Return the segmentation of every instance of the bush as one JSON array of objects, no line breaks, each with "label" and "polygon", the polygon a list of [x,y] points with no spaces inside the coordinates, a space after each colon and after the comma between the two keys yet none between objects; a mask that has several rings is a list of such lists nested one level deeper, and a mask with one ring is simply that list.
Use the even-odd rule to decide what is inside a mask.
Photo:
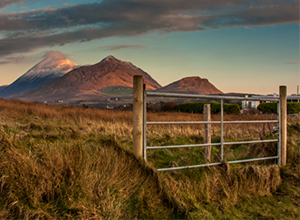
[{"label": "bush", "polygon": [[288,102],[287,105],[287,114],[296,114],[300,112],[300,103],[298,102]]},{"label": "bush", "polygon": [[256,108],[260,111],[265,114],[277,114],[277,102],[273,102],[271,103],[264,103],[258,104],[260,105]]},{"label": "bush", "polygon": [[[273,102],[271,103],[262,103],[257,107],[260,112],[267,114],[277,114],[277,102]],[[295,114],[300,112],[300,103],[296,102],[288,102],[287,105],[287,114]]]},{"label": "bush", "polygon": [[[217,114],[221,112],[221,105],[220,103],[210,102],[203,102],[199,103],[185,103],[179,104],[176,106],[176,110],[180,112],[197,113],[203,113],[204,105],[205,104],[211,104],[211,113],[213,114]],[[223,104],[224,108],[224,112],[227,114],[238,114],[240,113],[240,109],[239,105],[235,104],[229,104],[225,103]]]},{"label": "bush", "polygon": [[240,112],[240,106],[237,104],[224,104],[224,112],[227,114],[239,114]]}]

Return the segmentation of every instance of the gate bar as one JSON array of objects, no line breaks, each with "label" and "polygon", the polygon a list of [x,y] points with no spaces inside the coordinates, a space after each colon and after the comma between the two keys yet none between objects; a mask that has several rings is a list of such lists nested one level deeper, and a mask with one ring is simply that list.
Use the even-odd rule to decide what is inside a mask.
[{"label": "gate bar", "polygon": [[[221,165],[222,163],[223,162],[218,162],[216,163],[203,164],[197,165],[193,165],[177,167],[164,168],[160,168],[156,170],[158,171],[162,171],[177,170],[181,169],[194,168],[210,166]],[[252,159],[248,159],[233,161],[228,161],[228,164],[238,163],[249,162],[264,160],[274,159],[278,159],[278,156],[272,156],[270,157],[256,158]]]},{"label": "gate bar", "polygon": [[[209,143],[205,144],[200,144],[182,145],[177,145],[159,146],[147,146],[146,148],[150,150],[151,149],[162,149],[177,148],[194,147],[211,146],[218,146],[222,145],[221,143]],[[224,145],[229,145],[246,144],[262,143],[277,142],[280,140],[276,139],[270,139],[268,140],[261,140],[247,141],[229,142],[223,142],[223,146]]]},{"label": "gate bar", "polygon": [[180,148],[195,147],[210,146],[219,146],[222,144],[218,143],[209,143],[205,144],[199,144],[183,145],[177,145],[161,146],[147,146],[147,150],[150,149],[158,149],[173,148]]},{"label": "gate bar", "polygon": [[260,143],[275,142],[280,141],[277,139],[270,139],[268,140],[262,140],[246,141],[230,142],[226,142],[222,143],[225,145],[238,144],[247,144]]},{"label": "gate bar", "polygon": [[265,101],[279,101],[279,98],[277,97],[239,97],[229,96],[211,95],[205,95],[187,94],[169,93],[148,92],[147,92],[146,91],[147,96],[154,96],[165,97],[184,98],[191,98],[210,99],[219,99],[234,100],[238,100]]},{"label": "gate bar", "polygon": [[228,161],[229,164],[237,163],[248,162],[256,161],[265,160],[274,159],[278,159],[278,156],[273,156],[269,157],[258,158],[248,159],[240,160],[232,161]]},{"label": "gate bar", "polygon": [[191,168],[195,168],[209,166],[221,165],[223,163],[219,162],[216,162],[218,163],[212,163],[197,165],[184,166],[178,167],[162,168],[157,169],[157,171],[162,171],[175,170],[184,169]]},{"label": "gate bar", "polygon": [[[171,121],[167,122],[163,121],[157,122],[152,121],[150,122],[146,122],[148,126],[149,125],[168,125],[175,124],[173,125],[182,124],[219,124],[222,122],[220,121]],[[278,120],[252,120],[248,121],[223,121],[224,124],[232,124],[249,123],[277,123],[280,121]]]}]

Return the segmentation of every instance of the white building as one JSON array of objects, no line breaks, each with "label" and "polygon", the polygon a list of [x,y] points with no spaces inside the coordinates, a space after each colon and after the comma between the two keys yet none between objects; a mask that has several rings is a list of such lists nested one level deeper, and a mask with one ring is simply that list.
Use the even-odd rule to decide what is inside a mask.
[{"label": "white building", "polygon": [[[249,101],[245,100],[243,100],[242,103],[242,110],[247,110],[249,107]],[[245,95],[246,98],[248,98],[248,95]]]},{"label": "white building", "polygon": [[[253,108],[257,109],[258,105],[262,102],[260,101],[251,101],[243,100],[242,103],[242,109],[245,110],[250,109],[248,108]],[[266,97],[264,98],[273,97],[279,97],[279,95],[275,93],[274,94],[265,96],[252,96],[252,98],[259,98]],[[246,98],[248,98],[248,95],[245,95]]]}]

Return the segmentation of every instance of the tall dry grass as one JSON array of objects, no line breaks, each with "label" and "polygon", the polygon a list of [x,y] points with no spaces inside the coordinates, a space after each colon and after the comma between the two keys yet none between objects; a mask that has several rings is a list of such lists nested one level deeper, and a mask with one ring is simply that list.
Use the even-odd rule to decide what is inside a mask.
[{"label": "tall dry grass", "polygon": [[[223,166],[158,173],[152,165],[156,167],[162,164],[187,164],[191,162],[197,162],[203,153],[200,149],[171,151],[157,151],[149,153],[149,163],[145,164],[140,158],[136,158],[132,153],[132,112],[50,106],[18,101],[9,101],[0,99],[0,218],[17,219],[48,218],[120,219],[145,218],[159,219],[190,218],[202,219],[225,218],[271,218],[293,219],[300,214],[298,209],[300,192],[298,188],[300,155],[299,149],[300,141],[300,126],[299,117],[289,118],[288,157],[288,166],[280,168],[272,162],[267,166],[258,163],[230,166],[225,162]],[[203,141],[203,126],[148,126],[148,144],[153,145],[197,143]],[[251,138],[267,138],[272,127],[262,125],[245,125],[229,126],[224,129],[227,141]],[[149,121],[202,120],[203,115],[198,114],[173,113],[148,113]],[[234,157],[255,152],[265,157],[270,147],[250,146],[241,151],[237,148],[229,148],[225,155]],[[274,119],[274,116],[257,115],[253,116],[242,115],[238,116],[225,115],[225,120],[241,120]],[[219,133],[219,127],[214,125],[214,136],[217,140]],[[218,115],[213,115],[213,120],[220,120]],[[216,150],[215,159],[220,159]]]},{"label": "tall dry grass", "polygon": [[91,137],[81,141],[69,139],[70,140],[44,144],[23,138],[21,145],[17,139],[9,139],[1,131],[0,136],[0,219],[65,219],[69,218],[92,219],[125,219],[164,218],[168,219],[188,217],[187,211],[170,193],[155,170],[145,164],[141,159],[137,158],[130,152],[124,149],[110,136],[95,138]]},{"label": "tall dry grass", "polygon": [[[128,139],[132,139],[132,111],[116,111],[96,109],[89,109],[77,107],[53,106],[44,106],[46,105],[20,101],[9,101],[0,99],[0,109],[1,113],[0,118],[2,122],[13,119],[13,122],[7,122],[9,127],[13,127],[26,123],[26,121],[31,115],[31,126],[35,127],[35,122],[55,123],[58,122],[60,126],[73,125],[80,128],[84,132],[88,133],[93,132],[103,135],[108,134],[113,134],[117,136],[127,137]],[[271,132],[273,127],[277,124],[226,124],[224,127],[224,134],[226,139],[237,139],[241,140],[253,137],[262,139],[266,134]],[[203,125],[173,125],[169,126],[148,126],[147,130],[148,136],[161,137],[165,134],[173,136],[186,135],[203,135]],[[203,114],[194,114],[174,112],[168,113],[160,112],[162,113],[147,113],[147,121],[203,121]],[[275,119],[277,116],[261,115],[225,115],[224,120],[248,120]],[[220,135],[220,125],[212,124],[212,135]],[[212,121],[220,121],[220,115],[212,115]]]}]

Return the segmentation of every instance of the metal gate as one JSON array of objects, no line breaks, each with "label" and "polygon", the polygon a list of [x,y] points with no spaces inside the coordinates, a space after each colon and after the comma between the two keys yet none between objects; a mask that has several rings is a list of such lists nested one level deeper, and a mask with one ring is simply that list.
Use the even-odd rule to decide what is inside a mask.
[{"label": "metal gate", "polygon": [[[220,162],[186,166],[163,168],[158,168],[157,171],[163,171],[183,169],[190,168],[195,168],[207,166],[222,165],[224,158],[224,145],[249,144],[260,143],[277,142],[277,155],[273,156],[260,158],[239,160],[232,161],[228,161],[229,164],[234,163],[238,163],[274,159],[278,159],[278,165],[280,165],[280,136],[278,131],[278,139],[262,140],[243,141],[231,142],[224,142],[224,133],[223,128],[224,124],[259,123],[278,123],[278,128],[280,128],[280,118],[278,113],[278,120],[260,120],[238,121],[224,121],[224,100],[232,100],[263,101],[267,101],[278,102],[278,110],[279,108],[279,98],[275,97],[250,98],[226,96],[206,95],[183,94],[167,93],[145,92],[144,95],[144,106],[143,111],[144,119],[143,138],[144,160],[147,161],[147,150],[154,149],[180,148],[189,147],[197,147],[216,146],[220,146],[221,150],[221,160]],[[150,96],[155,97],[183,98],[205,99],[209,99],[220,100],[221,104],[221,121],[181,121],[159,122],[147,122],[146,119],[147,110],[146,109],[146,98]],[[146,146],[146,136],[147,126],[152,125],[174,125],[182,124],[186,125],[195,124],[221,124],[221,139],[220,143],[195,144],[189,145],[181,145],[159,146]]]},{"label": "metal gate", "polygon": [[[168,93],[146,92],[143,82],[143,77],[139,75],[134,76],[133,99],[133,150],[136,155],[142,157],[147,161],[147,150],[156,149],[181,148],[192,147],[220,146],[221,161],[214,163],[207,163],[203,164],[177,167],[159,168],[156,170],[162,171],[201,167],[219,165],[223,163],[224,159],[224,146],[229,145],[262,143],[277,142],[277,155],[268,157],[229,161],[227,162],[230,164],[264,160],[277,159],[277,163],[279,166],[286,165],[287,127],[287,99],[295,99],[299,101],[300,96],[287,97],[287,90],[286,86],[279,86],[280,96],[278,97],[261,96],[257,97],[235,97],[231,96],[209,95],[182,94]],[[147,97],[161,97],[178,98],[201,99],[208,100],[206,99],[220,100],[221,106],[221,121],[186,121],[154,122],[147,122]],[[192,124],[220,124],[221,128],[221,138],[220,143],[210,143],[186,145],[154,146],[146,146],[147,134],[147,126],[156,125],[175,125],[177,124],[187,125]],[[268,101],[277,102],[277,120],[260,120],[238,121],[224,121],[224,100]],[[239,124],[242,123],[277,123],[278,127],[277,139],[228,142],[224,142],[224,124]]]}]

